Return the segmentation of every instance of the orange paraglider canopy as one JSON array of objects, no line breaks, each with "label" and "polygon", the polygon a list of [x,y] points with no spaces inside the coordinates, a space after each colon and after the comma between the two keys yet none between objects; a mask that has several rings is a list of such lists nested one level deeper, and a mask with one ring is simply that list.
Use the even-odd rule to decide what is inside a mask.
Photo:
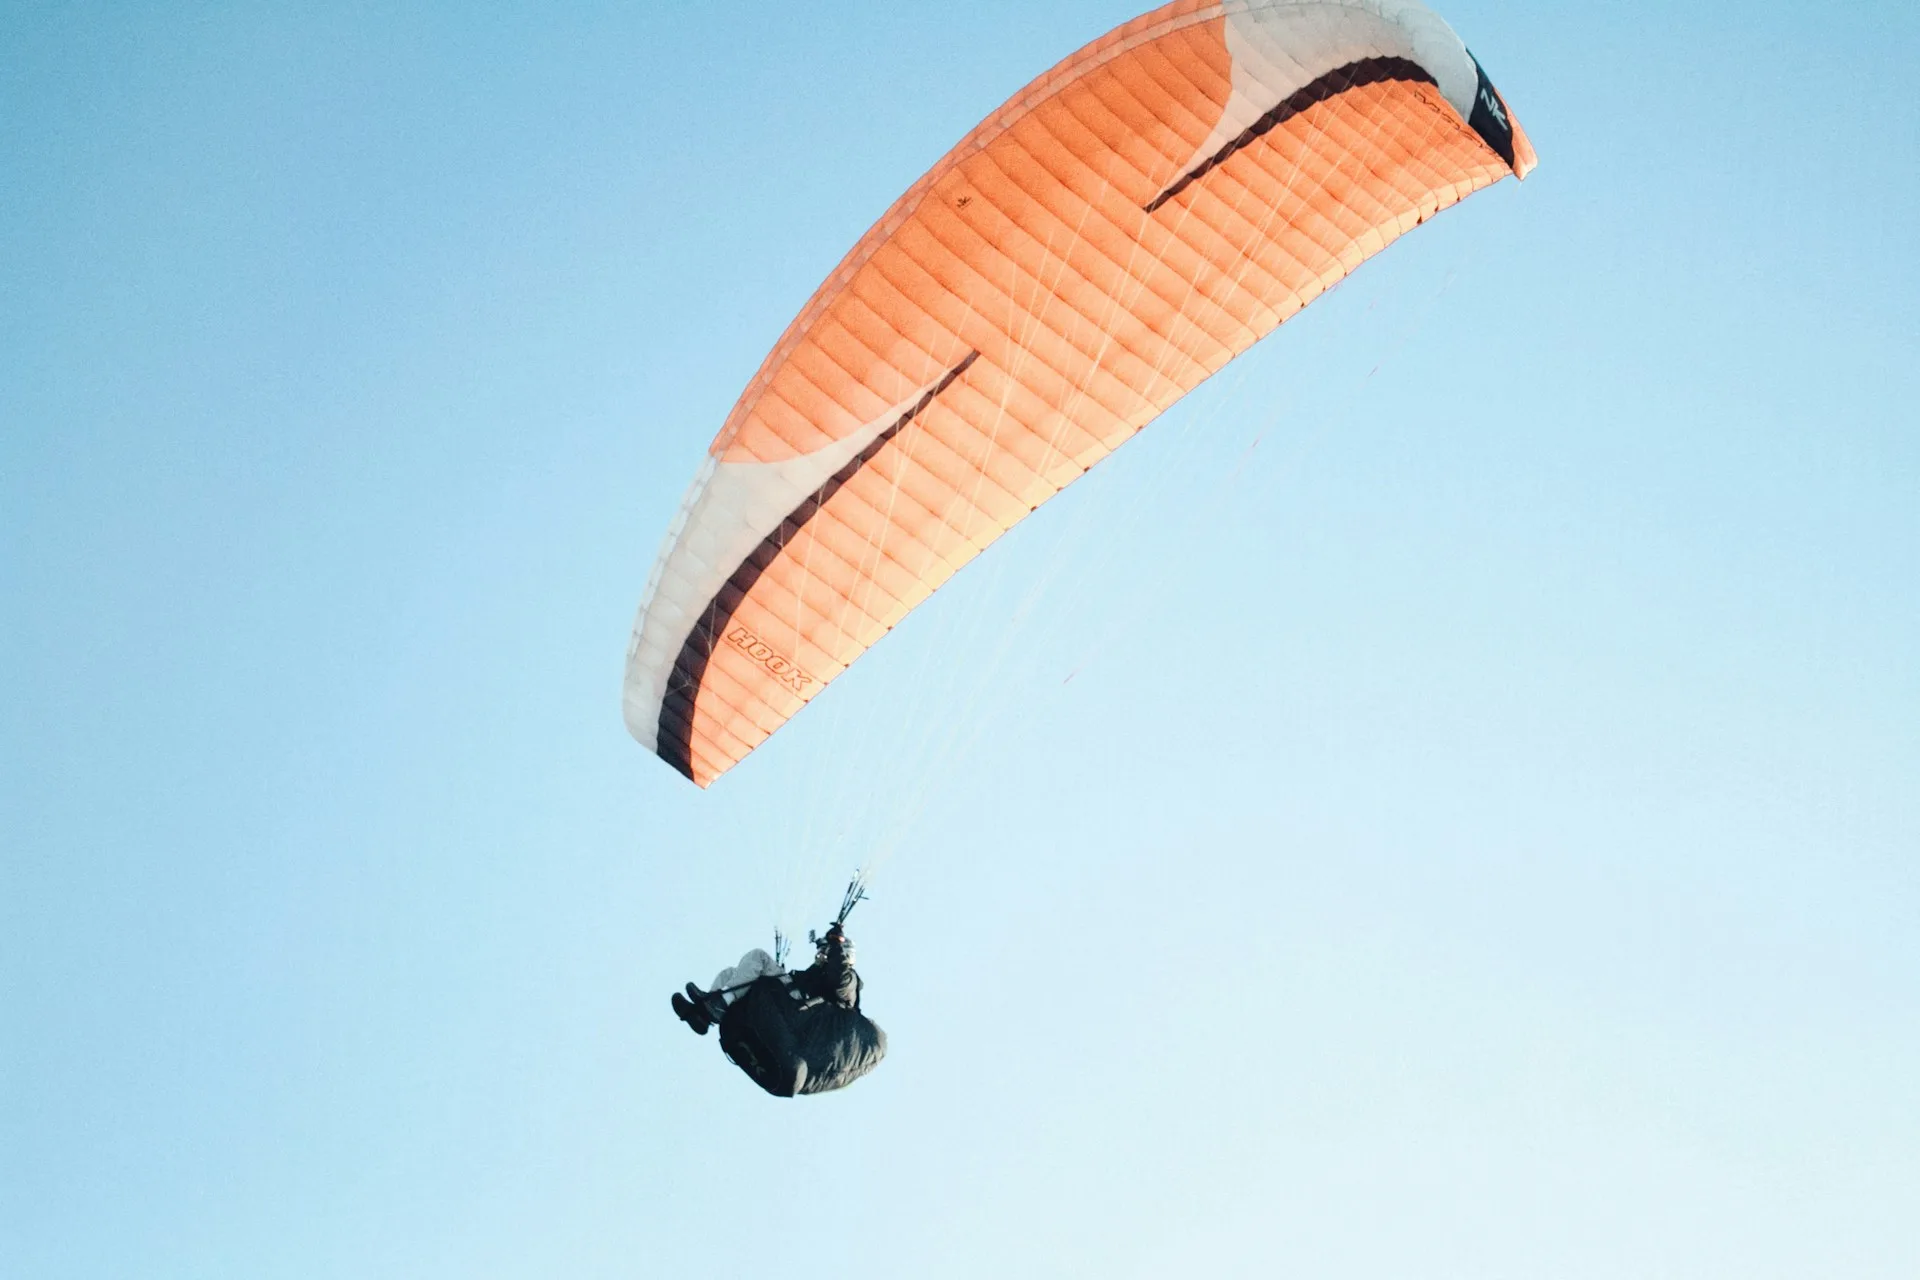
[{"label": "orange paraglider canopy", "polygon": [[1479,189],[1534,167],[1533,148],[1478,64],[1442,20],[1411,0],[1209,3],[1179,0],[1119,28],[1048,71],[977,127],[869,230],[786,330],[718,433],[656,564],[628,654],[624,712],[633,735],[702,787],[739,761],[976,554],[1202,382],[1406,231]]}]

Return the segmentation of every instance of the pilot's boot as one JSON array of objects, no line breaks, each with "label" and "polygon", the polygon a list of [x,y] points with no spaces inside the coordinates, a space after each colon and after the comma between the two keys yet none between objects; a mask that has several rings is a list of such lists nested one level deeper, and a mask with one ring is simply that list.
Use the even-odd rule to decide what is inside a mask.
[{"label": "pilot's boot", "polygon": [[671,1005],[676,1015],[690,1026],[695,1033],[703,1036],[707,1034],[714,1020],[704,1001],[695,1002],[678,993],[674,993],[671,998]]}]

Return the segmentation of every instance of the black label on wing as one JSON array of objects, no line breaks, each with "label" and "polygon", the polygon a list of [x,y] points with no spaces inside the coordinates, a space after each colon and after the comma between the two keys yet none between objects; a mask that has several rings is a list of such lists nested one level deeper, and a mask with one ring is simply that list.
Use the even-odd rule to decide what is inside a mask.
[{"label": "black label on wing", "polygon": [[1504,102],[1476,58],[1474,62],[1478,80],[1468,124],[1511,168],[1515,161],[1513,128]]}]

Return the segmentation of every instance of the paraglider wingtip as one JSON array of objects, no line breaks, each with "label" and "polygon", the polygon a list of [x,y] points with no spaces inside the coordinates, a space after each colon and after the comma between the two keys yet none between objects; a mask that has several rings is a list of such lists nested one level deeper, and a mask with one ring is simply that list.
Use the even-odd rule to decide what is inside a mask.
[{"label": "paraglider wingtip", "polygon": [[1512,171],[1517,179],[1524,181],[1538,166],[1537,154],[1528,137],[1516,119],[1513,123],[1513,140],[1514,156],[1512,164]]}]

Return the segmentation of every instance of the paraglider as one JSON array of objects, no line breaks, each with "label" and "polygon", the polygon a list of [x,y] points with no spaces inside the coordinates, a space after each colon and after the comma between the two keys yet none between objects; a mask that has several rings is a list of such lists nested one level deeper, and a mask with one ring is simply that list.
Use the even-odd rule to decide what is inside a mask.
[{"label": "paraglider", "polygon": [[798,973],[788,973],[777,958],[758,948],[745,954],[740,962],[717,975],[709,991],[688,983],[684,995],[675,993],[669,1002],[677,1016],[702,1037],[717,1023],[721,1051],[767,1093],[783,1098],[841,1089],[871,1071],[886,1054],[886,1034],[861,1012],[862,981],[854,967],[855,949],[843,926],[846,917],[863,895],[856,878],[836,919],[816,941],[814,963]]},{"label": "paraglider", "polygon": [[1533,147],[1478,63],[1447,24],[1415,0],[1173,0],[1074,53],[996,110],[904,194],[858,242],[782,335],[716,435],[655,563],[627,653],[623,713],[633,737],[703,788],[740,761],[973,557],[1209,377],[1405,232],[1476,191],[1535,166]]},{"label": "paraglider", "polygon": [[[1173,0],[1072,54],[993,112],[891,206],[816,291],[768,354],[711,444],[655,561],[627,652],[622,706],[632,736],[702,788],[759,746],[965,564],[1199,385],[1410,229],[1508,175],[1523,179],[1536,163],[1529,140],[1475,58],[1444,22],[1416,0]],[[842,925],[850,899],[806,972],[791,976],[763,950],[671,1001],[676,1015],[703,1036],[717,1023],[725,1053],[764,1089],[781,1097],[843,1087],[880,1061],[886,1038],[860,1011],[860,983]]]}]

